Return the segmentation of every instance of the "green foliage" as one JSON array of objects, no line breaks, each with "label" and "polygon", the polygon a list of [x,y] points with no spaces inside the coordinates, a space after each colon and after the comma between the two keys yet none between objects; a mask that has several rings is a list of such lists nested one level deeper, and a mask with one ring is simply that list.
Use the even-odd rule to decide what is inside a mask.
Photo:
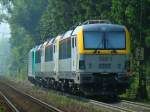
[{"label": "green foliage", "polygon": [[74,2],[70,0],[49,0],[48,2],[48,6],[46,10],[43,14],[41,18],[40,25],[40,32],[42,40],[43,41],[47,39],[55,36],[59,34],[63,33],[68,30],[68,29],[74,25],[89,19],[106,19],[110,18],[109,13],[111,9],[111,1],[109,0],[103,0],[99,1],[95,0],[77,0]]},{"label": "green foliage", "polygon": [[13,7],[11,12],[11,16],[12,16],[9,21],[11,25],[12,24],[16,24],[18,27],[22,27],[29,33],[30,33],[35,41],[35,43],[40,43],[39,38],[39,34],[38,27],[40,18],[42,14],[45,9],[47,4],[47,0],[36,0],[38,1],[32,0],[14,0],[13,3]]},{"label": "green foliage", "polygon": [[[25,31],[24,28],[16,27],[18,26],[12,26],[15,28],[12,28],[12,33],[13,31],[12,37],[14,37],[10,39],[10,41],[12,49],[11,48],[12,53],[11,57],[12,57],[10,69],[11,74],[14,74],[14,72],[19,75],[22,74],[22,75],[26,74],[27,76],[27,63],[28,53],[31,48],[33,45],[33,41],[32,37],[28,34],[29,33]],[[23,74],[22,71],[25,71]]]},{"label": "green foliage", "polygon": [[[41,18],[40,25],[40,32],[42,39],[43,40],[47,39],[46,38],[55,36],[61,33],[65,33],[63,32],[66,31],[72,24],[72,10],[71,8],[73,7],[72,2],[68,0],[68,1],[67,3],[67,1],[61,0],[49,0],[47,9],[46,10],[43,14]],[[69,4],[70,4],[68,7],[68,3],[69,1]],[[68,10],[70,11],[67,11]]]},{"label": "green foliage", "polygon": [[[10,74],[14,75],[14,74],[19,76],[22,78],[28,77],[27,76],[27,63],[28,53],[31,48],[36,44],[40,43],[40,38],[38,29],[39,23],[41,16],[47,5],[47,0],[37,0],[39,1],[31,0],[9,0],[12,2],[10,2],[6,0],[1,0],[0,2],[1,2],[8,12],[9,13],[5,16],[11,15],[9,19],[8,17],[8,21],[10,25],[11,31],[11,35],[12,37],[10,38],[11,48],[11,57],[10,61],[9,70]],[[3,18],[4,18],[2,15],[0,16]],[[20,75],[21,73],[21,77]]]},{"label": "green foliage", "polygon": [[[149,35],[150,21],[150,15],[149,10],[150,12],[149,4],[150,6],[150,1],[148,0],[125,0],[127,1],[121,0],[112,0],[112,13],[111,13],[113,20],[117,23],[126,25],[129,29],[131,33],[132,46],[132,50],[134,53],[135,48],[140,45],[141,46],[145,48],[145,60],[147,61],[150,55],[148,52],[149,52],[149,49],[144,45],[146,45],[149,47],[150,42],[149,39]],[[127,95],[128,96],[132,95],[132,93],[136,93],[134,95],[138,92],[141,92],[136,90],[140,87],[137,85],[141,85],[139,83],[141,79],[137,76],[141,76],[139,74],[134,76],[134,81],[132,84],[131,88],[128,90]],[[142,88],[146,88],[144,85]],[[136,60],[134,59],[134,57],[132,61]],[[146,77],[146,74],[143,76]],[[138,67],[140,67],[139,65]],[[145,43],[146,41],[146,44]]]},{"label": "green foliage", "polygon": [[[121,0],[112,0],[112,17],[116,24],[117,23],[126,25],[129,29],[131,33],[132,39],[133,41],[131,42],[137,42],[141,40],[142,44],[145,45],[144,43],[145,41],[145,37],[149,35],[145,32],[150,28],[150,16],[149,12],[150,8],[149,9],[150,1],[146,0],[125,0],[127,1]],[[132,44],[137,44],[132,47],[135,47],[138,43],[134,43]]]},{"label": "green foliage", "polygon": [[4,107],[0,107],[0,112],[5,112],[5,111]]}]

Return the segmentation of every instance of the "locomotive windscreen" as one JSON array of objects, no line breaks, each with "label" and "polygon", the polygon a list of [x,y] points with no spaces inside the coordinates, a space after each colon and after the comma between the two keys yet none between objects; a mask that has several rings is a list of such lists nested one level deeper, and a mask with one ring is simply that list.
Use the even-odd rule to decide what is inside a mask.
[{"label": "locomotive windscreen", "polygon": [[87,49],[103,49],[105,50],[114,49],[118,50],[116,49],[125,49],[126,47],[126,45],[125,32],[121,31],[110,31],[106,32],[94,31],[85,31],[84,34],[84,48]]}]

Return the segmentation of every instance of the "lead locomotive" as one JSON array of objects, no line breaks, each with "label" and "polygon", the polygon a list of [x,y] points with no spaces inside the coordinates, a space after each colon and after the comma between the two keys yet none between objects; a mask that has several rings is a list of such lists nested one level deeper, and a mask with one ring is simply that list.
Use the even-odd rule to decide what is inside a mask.
[{"label": "lead locomotive", "polygon": [[129,60],[130,50],[130,38],[129,33],[126,27],[121,25],[112,24],[106,21],[96,20],[90,20],[92,21],[87,21],[80,25],[75,28],[75,29],[68,31],[64,34],[51,39],[42,44],[31,49],[29,53],[28,73],[28,77],[31,82],[41,84],[48,87],[64,91],[75,92],[81,92],[87,95],[116,95],[124,93],[129,86],[129,82],[130,76],[129,72],[130,70]]}]

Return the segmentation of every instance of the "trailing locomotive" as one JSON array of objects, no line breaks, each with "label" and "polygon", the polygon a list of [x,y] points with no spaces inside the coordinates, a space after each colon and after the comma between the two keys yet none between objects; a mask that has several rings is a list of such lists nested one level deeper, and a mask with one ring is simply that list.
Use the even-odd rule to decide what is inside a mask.
[{"label": "trailing locomotive", "polygon": [[130,40],[129,33],[126,27],[122,25],[118,25],[109,23],[102,21],[88,21],[78,26],[73,30],[67,31],[64,35],[60,35],[55,38],[53,38],[38,46],[37,46],[30,50],[29,55],[28,74],[28,78],[31,82],[40,84],[44,86],[64,91],[75,92],[81,92],[87,95],[116,95],[124,93],[127,88],[129,87],[130,81],[129,82],[130,76],[129,72],[130,68],[129,61],[130,49]]}]

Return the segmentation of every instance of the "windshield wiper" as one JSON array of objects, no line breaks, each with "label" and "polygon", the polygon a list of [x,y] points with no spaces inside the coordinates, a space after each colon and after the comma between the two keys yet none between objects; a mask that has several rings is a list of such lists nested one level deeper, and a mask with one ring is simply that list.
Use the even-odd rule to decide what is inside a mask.
[{"label": "windshield wiper", "polygon": [[[108,42],[108,39],[106,39],[106,47],[104,48],[109,49],[107,48],[108,44],[111,46],[113,45],[112,44],[109,40]],[[114,50],[112,46],[111,52],[112,53],[117,53],[117,50],[115,48]]]},{"label": "windshield wiper", "polygon": [[99,42],[96,48],[93,53],[97,53],[98,49],[99,51],[99,47],[102,43],[102,48],[105,42],[105,37],[104,35],[102,41]]}]

